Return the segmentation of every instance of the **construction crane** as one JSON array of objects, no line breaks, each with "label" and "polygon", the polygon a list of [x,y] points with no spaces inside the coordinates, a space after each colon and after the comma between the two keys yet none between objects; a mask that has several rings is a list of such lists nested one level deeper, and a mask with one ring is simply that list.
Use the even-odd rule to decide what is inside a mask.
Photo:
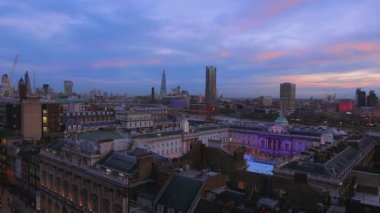
[{"label": "construction crane", "polygon": [[16,68],[16,66],[19,60],[19,54],[17,54],[14,60],[14,61],[11,71],[9,79],[9,82],[8,89],[11,97],[12,96],[14,95],[14,92],[15,88],[11,86],[12,82],[13,82],[13,78]]}]

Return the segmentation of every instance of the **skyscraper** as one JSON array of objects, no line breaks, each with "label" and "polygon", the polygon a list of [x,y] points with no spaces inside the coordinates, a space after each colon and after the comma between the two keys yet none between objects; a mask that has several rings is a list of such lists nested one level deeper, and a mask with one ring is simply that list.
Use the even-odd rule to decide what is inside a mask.
[{"label": "skyscraper", "polygon": [[22,100],[26,98],[27,96],[27,88],[25,83],[23,79],[21,77],[18,83],[18,91],[20,100]]},{"label": "skyscraper", "polygon": [[217,96],[216,87],[216,67],[212,66],[206,66],[206,78],[205,97],[205,102],[208,103],[215,103],[216,101]]},{"label": "skyscraper", "polygon": [[49,84],[43,84],[43,89],[42,87],[44,94],[44,96],[47,97],[49,93]]},{"label": "skyscraper", "polygon": [[368,95],[367,98],[367,106],[372,107],[377,107],[378,105],[379,100],[375,92],[376,91],[370,90]]},{"label": "skyscraper", "polygon": [[359,107],[365,107],[366,105],[366,92],[361,90],[361,88],[357,88],[356,93],[356,97],[355,102],[356,100],[356,106]]},{"label": "skyscraper", "polygon": [[32,93],[32,91],[30,79],[28,71],[26,71],[24,79],[25,79],[26,91],[26,96],[30,96]]},{"label": "skyscraper", "polygon": [[64,95],[67,96],[71,96],[72,94],[73,86],[73,82],[68,80],[65,80],[64,83]]},{"label": "skyscraper", "polygon": [[155,101],[155,89],[153,86],[151,89],[151,102],[154,103]]},{"label": "skyscraper", "polygon": [[280,86],[280,96],[281,112],[283,116],[287,115],[290,113],[294,112],[295,110],[296,85],[292,83],[282,83]]},{"label": "skyscraper", "polygon": [[160,96],[161,98],[165,96],[166,96],[166,77],[165,70],[163,70],[161,84]]}]

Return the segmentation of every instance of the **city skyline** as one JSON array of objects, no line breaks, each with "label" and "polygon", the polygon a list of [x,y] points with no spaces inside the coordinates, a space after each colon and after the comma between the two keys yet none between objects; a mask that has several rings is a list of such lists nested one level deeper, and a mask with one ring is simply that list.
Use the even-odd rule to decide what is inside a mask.
[{"label": "city skyline", "polygon": [[36,73],[36,87],[41,87],[46,82],[58,91],[63,91],[62,79],[72,80],[75,86],[74,92],[88,91],[95,88],[117,93],[127,93],[133,95],[148,95],[151,87],[160,88],[161,71],[165,67],[168,90],[178,85],[194,94],[204,95],[204,67],[213,64],[218,70],[217,91],[225,97],[256,97],[262,95],[278,96],[280,82],[291,82],[297,84],[297,98],[323,97],[328,93],[337,93],[338,98],[354,98],[357,86],[366,90],[372,89],[379,94],[380,76],[379,66],[380,46],[380,30],[377,26],[377,18],[380,11],[377,1],[339,1],[327,2],[291,0],[286,1],[223,2],[217,1],[168,2],[153,3],[146,1],[120,3],[111,1],[93,4],[89,1],[79,1],[75,3],[61,2],[59,6],[45,1],[29,3],[0,2],[0,26],[2,26],[0,60],[0,74],[9,74],[15,56],[20,53],[20,59],[11,83],[15,86],[26,70]]}]

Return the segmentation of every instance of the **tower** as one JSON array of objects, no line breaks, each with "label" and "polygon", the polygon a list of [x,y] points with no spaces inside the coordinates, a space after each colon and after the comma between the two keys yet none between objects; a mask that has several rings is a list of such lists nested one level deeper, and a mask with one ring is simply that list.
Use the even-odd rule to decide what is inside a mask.
[{"label": "tower", "polygon": [[206,66],[206,78],[205,97],[205,102],[208,103],[215,103],[216,101],[217,96],[216,87],[216,67],[212,66]]},{"label": "tower", "polygon": [[22,100],[26,98],[27,96],[27,87],[23,79],[21,77],[18,83],[18,91],[20,100]]},{"label": "tower", "polygon": [[365,107],[366,105],[366,92],[362,90],[360,89],[362,88],[357,88],[356,93],[356,106],[359,107]]},{"label": "tower", "polygon": [[28,71],[26,71],[24,79],[25,80],[26,90],[26,95],[27,97],[31,95],[32,93],[32,91],[30,79]]},{"label": "tower", "polygon": [[64,95],[67,96],[71,96],[72,94],[73,86],[73,82],[68,80],[65,80],[64,83]]},{"label": "tower", "polygon": [[284,116],[295,111],[295,105],[296,89],[296,85],[292,83],[282,83],[280,86],[280,99],[281,109],[280,111],[282,116]]},{"label": "tower", "polygon": [[161,98],[165,96],[166,96],[166,77],[165,70],[164,68],[162,75],[161,85],[160,96]]},{"label": "tower", "polygon": [[155,89],[153,86],[151,89],[151,102],[154,103],[155,101]]}]

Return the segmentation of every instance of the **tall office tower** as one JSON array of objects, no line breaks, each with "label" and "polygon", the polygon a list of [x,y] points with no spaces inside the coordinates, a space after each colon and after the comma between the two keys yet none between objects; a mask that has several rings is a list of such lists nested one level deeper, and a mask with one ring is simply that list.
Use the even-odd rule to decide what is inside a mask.
[{"label": "tall office tower", "polygon": [[42,87],[44,95],[46,98],[49,94],[49,84],[43,84],[43,89]]},{"label": "tall office tower", "polygon": [[27,95],[27,87],[23,79],[21,77],[18,83],[18,91],[20,100],[26,99]]},{"label": "tall office tower", "polygon": [[212,66],[206,66],[206,79],[205,98],[205,102],[208,103],[215,103],[216,101],[217,96],[216,83],[216,67]]},{"label": "tall office tower", "polygon": [[151,101],[152,103],[155,102],[155,89],[153,86],[151,89]]},{"label": "tall office tower", "polygon": [[68,80],[65,80],[64,83],[64,95],[67,96],[71,96],[72,94],[73,86],[73,82]]},{"label": "tall office tower", "polygon": [[284,116],[295,111],[295,107],[296,91],[296,85],[292,83],[282,83],[280,86],[280,98],[281,110],[282,116]]},{"label": "tall office tower", "polygon": [[166,96],[166,77],[165,70],[163,70],[161,84],[160,96],[161,98],[165,96]]},{"label": "tall office tower", "polygon": [[367,98],[367,106],[373,107],[377,107],[378,105],[379,100],[377,95],[376,94],[373,90],[370,90],[368,95]]},{"label": "tall office tower", "polygon": [[361,88],[357,88],[356,93],[356,106],[359,107],[365,107],[366,105],[366,92],[361,90]]},{"label": "tall office tower", "polygon": [[28,71],[26,71],[24,79],[25,80],[26,90],[26,96],[30,96],[32,93],[32,91],[30,79]]}]

